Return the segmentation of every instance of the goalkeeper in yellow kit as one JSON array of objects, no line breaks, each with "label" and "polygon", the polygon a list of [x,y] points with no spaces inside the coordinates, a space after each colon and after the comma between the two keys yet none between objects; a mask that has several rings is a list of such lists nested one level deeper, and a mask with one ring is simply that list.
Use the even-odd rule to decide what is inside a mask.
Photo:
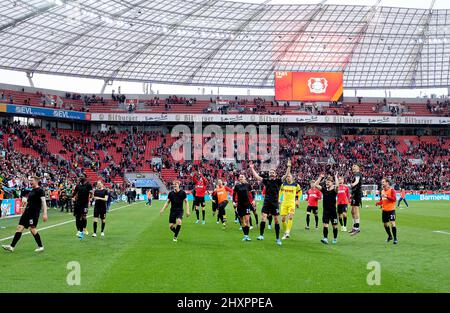
[{"label": "goalkeeper in yellow kit", "polygon": [[[299,202],[302,195],[302,191],[299,185],[293,180],[293,176],[289,173],[286,177],[286,181],[285,181],[280,188],[279,196],[280,210],[280,214],[282,218],[282,222],[284,233],[282,240],[284,240],[290,237],[290,232],[292,228],[293,223],[293,219],[295,212],[295,208],[299,206]],[[286,223],[286,217],[288,218]]]}]

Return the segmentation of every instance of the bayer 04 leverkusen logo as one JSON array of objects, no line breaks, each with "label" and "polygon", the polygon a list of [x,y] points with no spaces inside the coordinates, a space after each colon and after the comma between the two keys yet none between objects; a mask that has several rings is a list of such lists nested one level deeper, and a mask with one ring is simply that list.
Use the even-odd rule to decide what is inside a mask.
[{"label": "bayer 04 leverkusen logo", "polygon": [[323,78],[309,78],[308,81],[308,85],[310,92],[316,94],[320,94],[325,93],[328,86],[328,82],[327,79]]}]

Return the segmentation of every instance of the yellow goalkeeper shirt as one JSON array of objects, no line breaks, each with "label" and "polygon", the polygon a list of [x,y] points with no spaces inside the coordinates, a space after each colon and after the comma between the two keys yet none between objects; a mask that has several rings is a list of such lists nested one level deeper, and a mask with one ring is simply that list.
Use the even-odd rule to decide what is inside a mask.
[{"label": "yellow goalkeeper shirt", "polygon": [[299,185],[300,184],[295,183],[289,184],[284,182],[280,188],[279,196],[279,200],[281,203],[281,205],[295,206],[295,203],[296,197],[297,195],[300,200],[302,195],[302,191]]}]

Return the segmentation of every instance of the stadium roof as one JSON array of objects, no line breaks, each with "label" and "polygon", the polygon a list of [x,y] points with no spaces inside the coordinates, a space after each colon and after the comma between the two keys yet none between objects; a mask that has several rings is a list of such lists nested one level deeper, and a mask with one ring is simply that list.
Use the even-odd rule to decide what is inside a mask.
[{"label": "stadium roof", "polygon": [[109,81],[118,80],[234,87],[273,87],[274,71],[345,71],[345,88],[379,88],[442,87],[450,86],[450,9],[434,9],[435,0],[428,2],[429,8],[384,7],[386,1],[372,0],[370,5],[339,5],[326,0],[319,2],[309,0],[307,4],[280,4],[276,1],[251,1],[254,3],[217,0],[34,0],[22,1],[0,0],[2,11],[0,22],[0,68],[34,72],[98,78]]}]

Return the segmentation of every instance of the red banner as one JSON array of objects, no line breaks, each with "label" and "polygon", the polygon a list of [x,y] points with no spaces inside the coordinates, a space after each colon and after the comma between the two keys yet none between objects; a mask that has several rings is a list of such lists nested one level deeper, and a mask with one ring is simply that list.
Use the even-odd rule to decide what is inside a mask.
[{"label": "red banner", "polygon": [[294,101],[328,102],[333,101],[341,101],[343,96],[343,72],[275,72],[275,100]]},{"label": "red banner", "polygon": [[22,200],[23,199],[15,199],[14,202],[14,213],[15,215],[19,215],[21,214]]}]

